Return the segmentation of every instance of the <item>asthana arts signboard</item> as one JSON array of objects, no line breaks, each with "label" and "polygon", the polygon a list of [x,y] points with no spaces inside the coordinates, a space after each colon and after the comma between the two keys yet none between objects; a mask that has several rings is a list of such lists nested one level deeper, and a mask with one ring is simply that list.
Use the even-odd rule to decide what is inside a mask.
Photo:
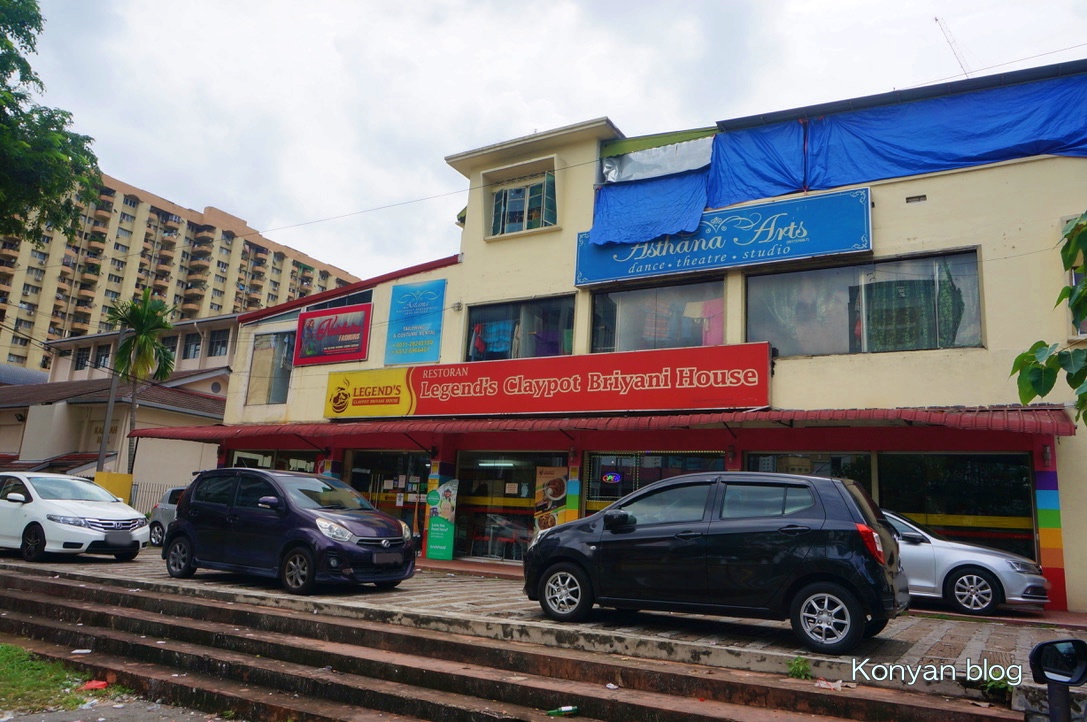
[{"label": "asthana arts signboard", "polygon": [[698,230],[690,234],[671,235],[641,243],[626,244],[608,243],[600,245],[589,243],[589,233],[579,233],[575,285],[581,285],[776,262],[871,250],[870,189],[862,188],[749,206],[709,211],[703,214]]},{"label": "asthana arts signboard", "polygon": [[367,359],[371,321],[371,303],[348,306],[305,312],[299,314],[293,362],[295,366],[334,363]]},{"label": "asthana arts signboard", "polygon": [[764,407],[769,405],[770,347],[767,343],[552,357],[369,370],[329,374],[324,415],[333,419],[385,417],[541,413],[697,410]]}]

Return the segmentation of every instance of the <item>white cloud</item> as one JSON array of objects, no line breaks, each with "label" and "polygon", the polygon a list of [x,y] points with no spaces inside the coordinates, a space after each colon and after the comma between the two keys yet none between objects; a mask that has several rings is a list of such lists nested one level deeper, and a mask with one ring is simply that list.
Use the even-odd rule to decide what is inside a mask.
[{"label": "white cloud", "polygon": [[[971,71],[995,72],[1024,66],[1000,64],[1082,44],[1087,36],[1087,9],[1078,0],[1020,3],[1007,0],[897,3],[854,0],[742,2],[682,0],[670,3],[560,0],[542,4],[474,0],[392,3],[375,0],[325,0],[316,4],[281,0],[41,0],[46,26],[34,64],[48,88],[45,103],[73,111],[78,131],[93,135],[103,171],[188,207],[217,206],[276,239],[364,278],[457,252],[460,238],[453,218],[465,202],[467,182],[443,162],[444,156],[542,130],[607,115],[629,136],[708,126],[718,120],[904,88],[957,77],[959,66],[934,17],[943,17]],[[1037,66],[1087,56],[1087,46],[1026,61]]]}]

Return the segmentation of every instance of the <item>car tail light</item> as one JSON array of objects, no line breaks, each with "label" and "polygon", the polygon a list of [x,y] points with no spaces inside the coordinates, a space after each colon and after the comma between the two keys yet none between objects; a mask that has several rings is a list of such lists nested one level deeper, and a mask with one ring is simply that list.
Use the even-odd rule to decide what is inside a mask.
[{"label": "car tail light", "polygon": [[877,532],[867,525],[860,523],[856,523],[857,529],[865,545],[869,552],[881,565],[886,563],[881,539]]}]

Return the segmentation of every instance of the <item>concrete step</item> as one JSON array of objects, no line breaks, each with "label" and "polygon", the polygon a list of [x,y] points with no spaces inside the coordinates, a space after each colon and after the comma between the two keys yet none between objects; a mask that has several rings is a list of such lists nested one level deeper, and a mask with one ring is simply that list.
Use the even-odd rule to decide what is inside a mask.
[{"label": "concrete step", "polygon": [[[0,631],[62,645],[56,656],[83,664],[98,663],[98,656],[153,666],[159,679],[180,669],[205,678],[243,682],[257,700],[287,693],[324,702],[425,719],[543,719],[545,710],[569,704],[578,706],[583,718],[669,722],[769,719],[873,719],[966,721],[1023,719],[1006,709],[977,707],[963,700],[865,687],[837,691],[815,688],[812,683],[764,674],[579,651],[574,637],[564,649],[347,618],[176,594],[164,590],[144,591],[82,581],[0,572]],[[94,649],[93,655],[70,655],[74,648]],[[144,686],[122,681],[137,690]]]}]

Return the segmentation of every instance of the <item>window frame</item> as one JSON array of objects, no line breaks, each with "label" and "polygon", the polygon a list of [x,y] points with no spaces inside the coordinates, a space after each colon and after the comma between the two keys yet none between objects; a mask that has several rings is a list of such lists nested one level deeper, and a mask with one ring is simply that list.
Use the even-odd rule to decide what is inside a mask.
[{"label": "window frame", "polygon": [[[574,320],[576,309],[576,294],[564,294],[556,296],[471,306],[468,311],[463,359],[467,362],[551,357],[572,355]],[[534,324],[534,330],[525,331],[530,323]]]}]

